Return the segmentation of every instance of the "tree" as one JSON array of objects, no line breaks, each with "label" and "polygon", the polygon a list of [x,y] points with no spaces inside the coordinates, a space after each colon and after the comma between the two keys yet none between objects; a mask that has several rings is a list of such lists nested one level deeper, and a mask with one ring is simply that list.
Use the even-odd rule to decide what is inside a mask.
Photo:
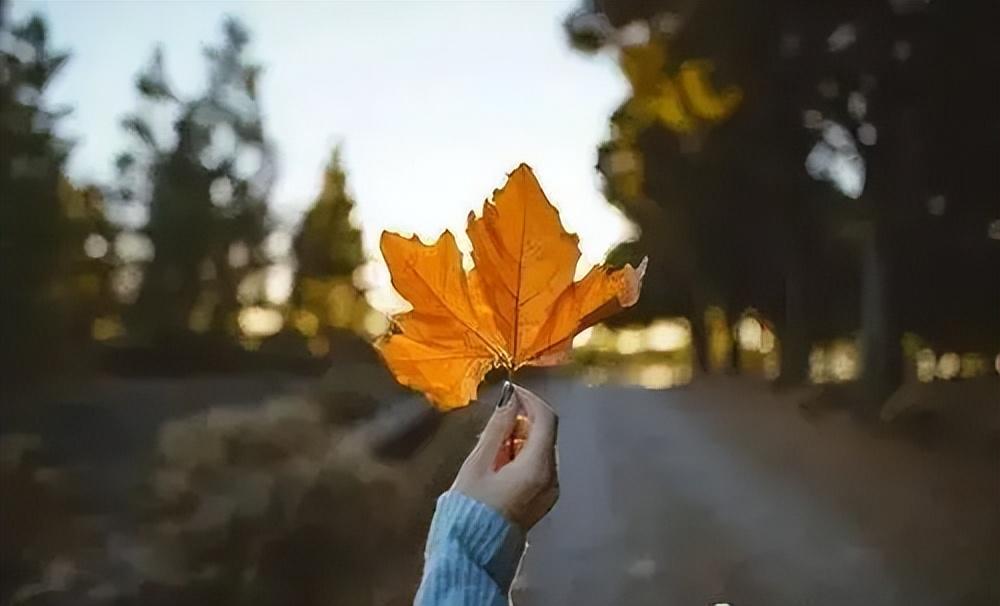
[{"label": "tree", "polygon": [[294,240],[293,248],[298,262],[293,293],[293,303],[300,312],[305,312],[307,317],[315,318],[315,326],[349,327],[355,325],[369,308],[353,283],[352,274],[365,261],[361,241],[361,234],[351,217],[355,202],[347,189],[347,176],[342,164],[340,148],[334,150],[324,173],[321,193],[305,216]]},{"label": "tree", "polygon": [[115,261],[113,243],[117,231],[105,214],[104,197],[100,188],[94,185],[76,186],[63,176],[59,182],[58,193],[63,221],[63,227],[59,249],[57,294],[65,303],[64,338],[75,344],[89,343],[92,339],[103,340],[115,337],[120,328],[117,318],[118,306],[115,301],[112,289],[112,272]]},{"label": "tree", "polygon": [[[268,227],[266,203],[274,173],[272,145],[266,140],[257,89],[261,68],[247,58],[249,34],[235,19],[224,22],[222,45],[205,49],[209,78],[204,92],[187,100],[174,91],[165,73],[163,53],[157,48],[146,68],[137,76],[136,87],[148,108],[124,118],[121,125],[131,133],[136,145],[116,159],[121,181],[115,193],[120,201],[142,208],[147,216],[143,231],[153,246],[153,257],[144,263],[141,290],[128,318],[130,332],[151,339],[173,335],[192,329],[235,332],[236,313],[239,306],[238,289],[243,278],[264,262],[259,249]],[[159,135],[158,111],[176,114],[172,136]]]},{"label": "tree", "polygon": [[297,276],[301,279],[314,278],[348,277],[365,260],[361,244],[361,233],[350,217],[356,203],[347,190],[347,176],[342,164],[341,152],[338,147],[333,152],[324,173],[321,193],[305,216],[294,242],[294,248],[298,264]]},{"label": "tree", "polygon": [[621,245],[610,254],[615,263],[646,254],[651,260],[638,315],[648,317],[665,313],[690,317],[700,366],[708,368],[706,323],[700,317],[712,306],[720,305],[738,312],[733,300],[739,276],[726,253],[740,240],[742,225],[720,219],[732,209],[726,208],[726,196],[738,190],[730,183],[717,177],[718,166],[724,159],[720,152],[728,150],[716,132],[741,111],[742,91],[736,86],[716,86],[723,78],[713,78],[714,61],[698,53],[678,51],[676,21],[647,18],[618,23],[614,14],[603,17],[585,12],[572,16],[567,25],[573,38],[587,50],[602,46],[614,49],[633,92],[611,117],[612,137],[600,150],[598,167],[605,177],[607,197],[641,227],[639,240]]},{"label": "tree", "polygon": [[[647,25],[650,42],[670,51],[657,72],[670,75],[692,56],[713,60],[717,81],[739,85],[744,101],[730,118],[703,132],[669,120],[643,128],[629,142],[630,104],[641,93],[623,60],[634,94],[612,118],[612,140],[604,147],[600,167],[607,179],[609,195],[645,232],[634,248],[651,251],[646,304],[696,317],[707,303],[733,310],[752,304],[774,319],[781,339],[782,377],[803,380],[810,343],[861,328],[866,391],[873,401],[882,399],[902,381],[903,328],[927,336],[939,347],[994,351],[1000,341],[1000,293],[982,278],[1000,264],[1000,248],[988,228],[999,214],[997,172],[983,163],[998,153],[996,105],[998,48],[984,4],[854,1],[833,3],[774,1],[765,5],[724,0],[638,2],[625,0],[589,3],[567,22],[573,44],[590,52],[634,38],[637,23]],[[628,244],[614,254],[629,254]]]},{"label": "tree", "polygon": [[60,257],[66,243],[67,219],[59,194],[63,168],[70,146],[54,132],[56,123],[68,111],[49,107],[45,100],[47,88],[68,60],[69,54],[50,50],[46,23],[36,15],[19,24],[9,24],[5,6],[0,6],[0,197],[0,275],[3,281],[3,292],[0,298],[0,362],[13,380],[21,379],[44,359],[51,360],[53,349],[59,347],[66,301],[59,298]]}]

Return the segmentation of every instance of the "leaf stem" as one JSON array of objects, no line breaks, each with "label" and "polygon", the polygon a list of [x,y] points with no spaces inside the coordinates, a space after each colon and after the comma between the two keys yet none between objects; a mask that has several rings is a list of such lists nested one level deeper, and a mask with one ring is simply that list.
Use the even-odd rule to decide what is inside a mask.
[{"label": "leaf stem", "polygon": [[[508,461],[513,461],[516,454],[515,441],[515,436],[517,425],[516,419],[514,429],[511,434],[507,439],[507,443]],[[512,366],[507,366],[507,381],[512,385],[514,384],[513,379],[514,370]]]}]

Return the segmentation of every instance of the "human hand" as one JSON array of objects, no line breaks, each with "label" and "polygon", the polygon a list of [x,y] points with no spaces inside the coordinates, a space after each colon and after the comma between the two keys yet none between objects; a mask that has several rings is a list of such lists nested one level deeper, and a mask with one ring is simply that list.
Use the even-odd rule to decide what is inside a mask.
[{"label": "human hand", "polygon": [[491,507],[526,532],[551,510],[558,498],[559,492],[556,447],[558,416],[544,401],[528,390],[514,384],[505,384],[504,393],[510,385],[514,388],[506,401],[502,399],[483,431],[477,444],[461,467],[452,488]]}]

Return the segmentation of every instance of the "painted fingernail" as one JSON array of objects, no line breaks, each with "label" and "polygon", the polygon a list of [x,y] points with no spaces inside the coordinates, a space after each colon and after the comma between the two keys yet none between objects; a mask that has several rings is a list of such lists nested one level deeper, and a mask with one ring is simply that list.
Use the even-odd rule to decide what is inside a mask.
[{"label": "painted fingernail", "polygon": [[503,408],[508,404],[509,404],[514,391],[513,384],[508,381],[505,381],[501,389],[500,396],[496,405],[497,410]]}]

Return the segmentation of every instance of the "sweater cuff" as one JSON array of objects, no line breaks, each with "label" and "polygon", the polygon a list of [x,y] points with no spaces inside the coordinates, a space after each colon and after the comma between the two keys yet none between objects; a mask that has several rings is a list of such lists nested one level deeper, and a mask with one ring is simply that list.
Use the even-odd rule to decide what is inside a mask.
[{"label": "sweater cuff", "polygon": [[430,559],[437,550],[437,546],[452,542],[458,545],[476,565],[482,567],[505,593],[509,590],[524,551],[525,537],[522,531],[492,508],[458,491],[450,490],[439,496],[430,531],[426,556]]}]

